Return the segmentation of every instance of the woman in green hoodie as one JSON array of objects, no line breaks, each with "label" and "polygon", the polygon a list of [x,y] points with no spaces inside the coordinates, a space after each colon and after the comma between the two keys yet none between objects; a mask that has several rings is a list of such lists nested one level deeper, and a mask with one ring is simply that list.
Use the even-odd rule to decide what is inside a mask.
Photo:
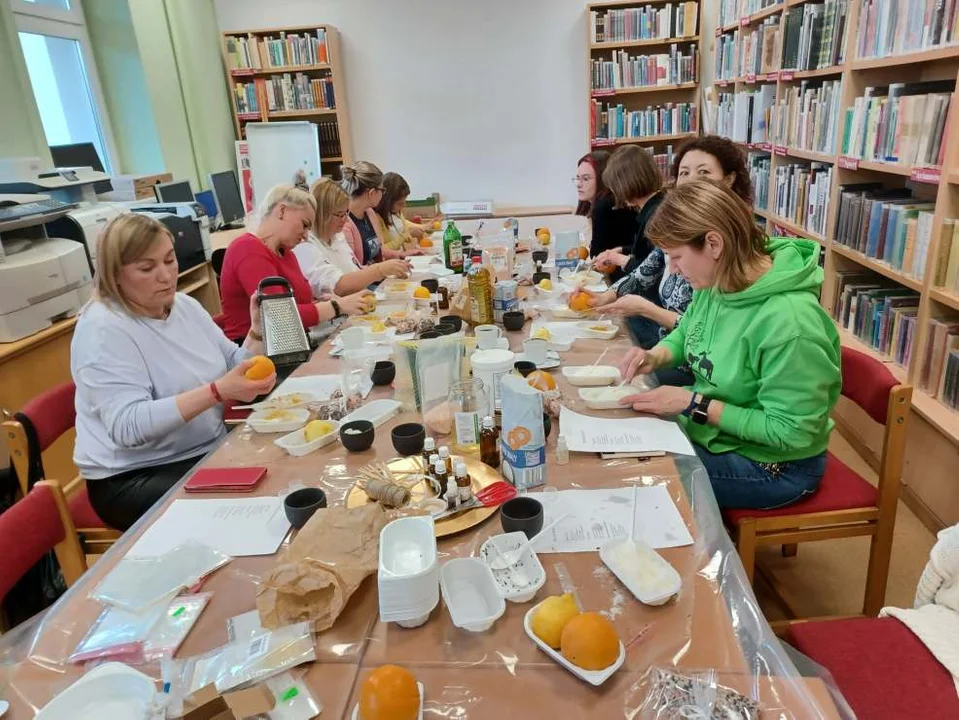
[{"label": "woman in green hoodie", "polygon": [[661,387],[624,399],[635,411],[678,417],[708,472],[720,507],[768,509],[792,503],[816,490],[825,468],[825,453],[833,423],[829,416],[840,392],[840,345],[835,325],[817,301],[824,274],[818,264],[820,247],[814,242],[792,238],[769,238],[753,223],[751,207],[727,188],[710,180],[698,180],[670,190],[645,230],[648,238],[669,255],[670,272],[680,272],[694,288],[693,298],[679,326],[649,351],[634,347],[621,364],[625,378],[686,362],[695,374],[693,388]]}]

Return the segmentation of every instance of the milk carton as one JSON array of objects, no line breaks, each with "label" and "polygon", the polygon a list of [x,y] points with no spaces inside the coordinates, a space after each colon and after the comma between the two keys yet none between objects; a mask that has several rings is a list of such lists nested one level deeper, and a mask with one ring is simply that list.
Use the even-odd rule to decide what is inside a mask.
[{"label": "milk carton", "polygon": [[542,394],[530,386],[524,378],[512,374],[503,377],[500,384],[500,393],[502,405],[502,429],[500,441],[502,460],[502,475],[520,491],[546,483],[546,460]]}]

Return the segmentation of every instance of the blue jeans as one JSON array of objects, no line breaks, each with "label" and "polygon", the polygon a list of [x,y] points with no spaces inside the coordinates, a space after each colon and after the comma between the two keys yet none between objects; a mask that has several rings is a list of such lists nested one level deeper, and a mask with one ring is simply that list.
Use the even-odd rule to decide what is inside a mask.
[{"label": "blue jeans", "polygon": [[694,443],[694,449],[707,471],[719,506],[723,508],[748,509],[773,509],[793,503],[815,492],[824,473],[826,462],[826,453],[804,459],[779,463],[758,463],[734,452],[715,454]]}]

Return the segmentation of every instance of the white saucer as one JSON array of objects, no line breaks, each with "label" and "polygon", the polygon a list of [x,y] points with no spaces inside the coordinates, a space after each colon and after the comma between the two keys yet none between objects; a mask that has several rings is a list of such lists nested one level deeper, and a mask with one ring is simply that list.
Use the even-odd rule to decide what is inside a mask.
[{"label": "white saucer", "polygon": [[[561,363],[561,359],[557,351],[551,350],[547,350],[547,359],[545,363],[537,363],[537,369],[547,370],[559,367]],[[517,353],[514,361],[524,361],[527,359],[524,353]]]}]

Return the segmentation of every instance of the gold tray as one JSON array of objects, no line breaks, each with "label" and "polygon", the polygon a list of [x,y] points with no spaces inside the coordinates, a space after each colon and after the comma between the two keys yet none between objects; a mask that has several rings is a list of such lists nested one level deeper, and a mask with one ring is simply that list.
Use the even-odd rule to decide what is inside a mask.
[{"label": "gold tray", "polygon": [[[476,526],[498,511],[498,506],[476,508],[435,522],[435,536],[440,538],[455,534]],[[474,458],[461,456],[452,456],[465,462],[470,476],[472,489],[474,494],[503,478],[499,472]],[[422,472],[422,460],[417,455],[407,458],[394,458],[386,463],[392,472],[407,473]],[[345,502],[347,508],[357,508],[373,501],[362,488],[354,484],[348,493]],[[410,489],[411,496],[410,503],[412,505],[437,495],[426,481],[420,481]]]}]

